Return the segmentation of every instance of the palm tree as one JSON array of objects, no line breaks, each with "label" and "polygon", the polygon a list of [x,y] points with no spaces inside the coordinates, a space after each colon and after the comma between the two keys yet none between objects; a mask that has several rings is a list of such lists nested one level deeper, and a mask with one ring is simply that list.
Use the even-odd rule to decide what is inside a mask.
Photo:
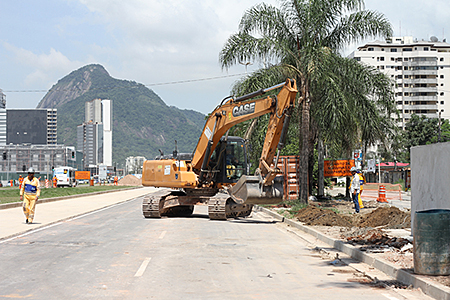
[{"label": "palm tree", "polygon": [[375,36],[389,37],[393,34],[390,24],[381,13],[363,10],[364,2],[359,0],[283,0],[280,8],[265,4],[256,5],[245,12],[239,25],[239,31],[229,37],[220,54],[220,61],[223,68],[228,68],[243,61],[260,61],[265,66],[238,84],[244,85],[243,89],[265,83],[273,84],[284,81],[286,77],[296,78],[299,89],[299,99],[300,157],[299,183],[300,187],[300,201],[307,202],[309,188],[307,179],[309,170],[308,161],[313,145],[311,141],[310,125],[319,130],[326,141],[350,149],[364,126],[360,126],[362,113],[356,112],[359,104],[371,110],[371,117],[382,110],[386,116],[393,111],[392,97],[387,78],[369,67],[361,65],[353,60],[342,57],[339,53],[348,43]]}]

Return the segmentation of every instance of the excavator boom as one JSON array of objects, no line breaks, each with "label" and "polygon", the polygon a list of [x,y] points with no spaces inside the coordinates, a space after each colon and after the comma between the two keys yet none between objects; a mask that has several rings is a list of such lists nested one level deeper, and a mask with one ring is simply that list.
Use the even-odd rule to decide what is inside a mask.
[{"label": "excavator boom", "polygon": [[[206,169],[210,155],[217,145],[220,139],[229,129],[235,125],[243,122],[263,115],[269,113],[271,114],[259,166],[264,176],[268,173],[282,135],[283,127],[286,134],[291,109],[294,105],[296,95],[298,91],[295,80],[287,79],[286,82],[234,99],[230,99],[224,104],[220,105],[212,112],[207,120],[193,156],[192,163],[193,168],[200,171],[200,181],[203,180],[202,172]],[[247,100],[266,93],[269,91],[280,87],[282,88],[278,95],[259,99],[246,101]]]}]

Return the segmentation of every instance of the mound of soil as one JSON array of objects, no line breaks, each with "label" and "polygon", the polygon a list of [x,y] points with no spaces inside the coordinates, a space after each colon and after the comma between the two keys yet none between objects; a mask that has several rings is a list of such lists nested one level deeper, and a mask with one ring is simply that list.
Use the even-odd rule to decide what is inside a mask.
[{"label": "mound of soil", "polygon": [[[396,207],[385,206],[379,207],[371,211],[370,209],[364,210],[359,214],[354,214],[350,215],[347,210],[340,214],[330,209],[324,209],[320,208],[315,205],[310,205],[302,209],[294,216],[300,221],[308,225],[353,227],[372,228],[380,227],[394,229],[410,227],[411,219],[410,212],[406,212],[402,211]],[[323,206],[335,206],[333,205],[322,205]],[[338,207],[339,212],[341,207]]]},{"label": "mound of soil", "polygon": [[119,179],[118,185],[134,186],[138,186],[142,185],[142,181],[143,180],[139,179],[133,175],[129,174],[130,175],[127,175],[123,178],[120,181]]},{"label": "mound of soil", "polygon": [[344,218],[340,216],[335,212],[329,209],[321,209],[313,205],[309,205],[308,207],[301,209],[295,217],[300,221],[305,223],[307,225],[337,226],[350,227],[353,225],[349,221]]},{"label": "mound of soil", "polygon": [[392,206],[390,207],[380,207],[373,211],[369,213],[362,216],[359,222],[358,227],[375,227],[384,226],[387,228],[409,228],[411,223],[411,214],[402,211],[396,207]]}]

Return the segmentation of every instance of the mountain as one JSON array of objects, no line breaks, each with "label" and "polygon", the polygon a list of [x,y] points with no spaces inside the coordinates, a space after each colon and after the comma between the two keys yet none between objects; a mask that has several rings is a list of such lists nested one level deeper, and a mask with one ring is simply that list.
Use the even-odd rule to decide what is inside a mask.
[{"label": "mountain", "polygon": [[179,152],[193,152],[205,122],[205,115],[193,110],[182,110],[172,106],[167,106],[157,94],[143,85],[132,81],[116,79],[110,76],[103,66],[96,64],[91,64],[72,72],[60,80],[52,87],[38,104],[37,108],[58,108],[58,143],[64,144],[68,146],[76,146],[76,127],[84,122],[85,102],[100,98],[112,100],[113,128],[113,161],[122,164],[127,156],[144,156],[148,159],[152,159],[159,154],[158,148],[169,154],[174,150],[176,139]]}]

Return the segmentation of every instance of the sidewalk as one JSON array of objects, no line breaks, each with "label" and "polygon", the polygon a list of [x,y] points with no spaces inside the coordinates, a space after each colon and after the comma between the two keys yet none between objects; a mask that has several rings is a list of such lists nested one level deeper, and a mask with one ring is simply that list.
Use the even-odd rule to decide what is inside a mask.
[{"label": "sidewalk", "polygon": [[[326,244],[332,248],[344,253],[357,261],[362,262],[380,271],[394,279],[406,285],[411,285],[415,288],[419,288],[427,295],[437,299],[450,300],[450,288],[439,283],[431,280],[423,276],[414,274],[407,271],[385,261],[378,259],[369,253],[361,251],[357,248],[341,240],[332,238],[317,230],[315,230],[313,226],[306,226],[299,222],[288,219],[273,211],[256,205],[255,210],[257,211],[261,211],[269,215],[273,218],[287,225],[302,231],[312,236],[322,243]],[[404,235],[408,231],[404,230],[398,230],[400,235]],[[329,252],[326,248],[321,248],[322,251]],[[373,280],[379,280],[375,278],[370,278]],[[365,273],[367,277],[369,274]]]},{"label": "sidewalk", "polygon": [[57,201],[40,203],[39,200],[36,206],[35,218],[33,224],[26,224],[24,215],[21,206],[17,207],[0,210],[0,241],[5,239],[28,231],[47,226],[60,221],[93,211],[138,197],[145,195],[155,190],[155,188],[149,187],[143,187],[143,188],[110,192],[101,194],[91,195]]}]

